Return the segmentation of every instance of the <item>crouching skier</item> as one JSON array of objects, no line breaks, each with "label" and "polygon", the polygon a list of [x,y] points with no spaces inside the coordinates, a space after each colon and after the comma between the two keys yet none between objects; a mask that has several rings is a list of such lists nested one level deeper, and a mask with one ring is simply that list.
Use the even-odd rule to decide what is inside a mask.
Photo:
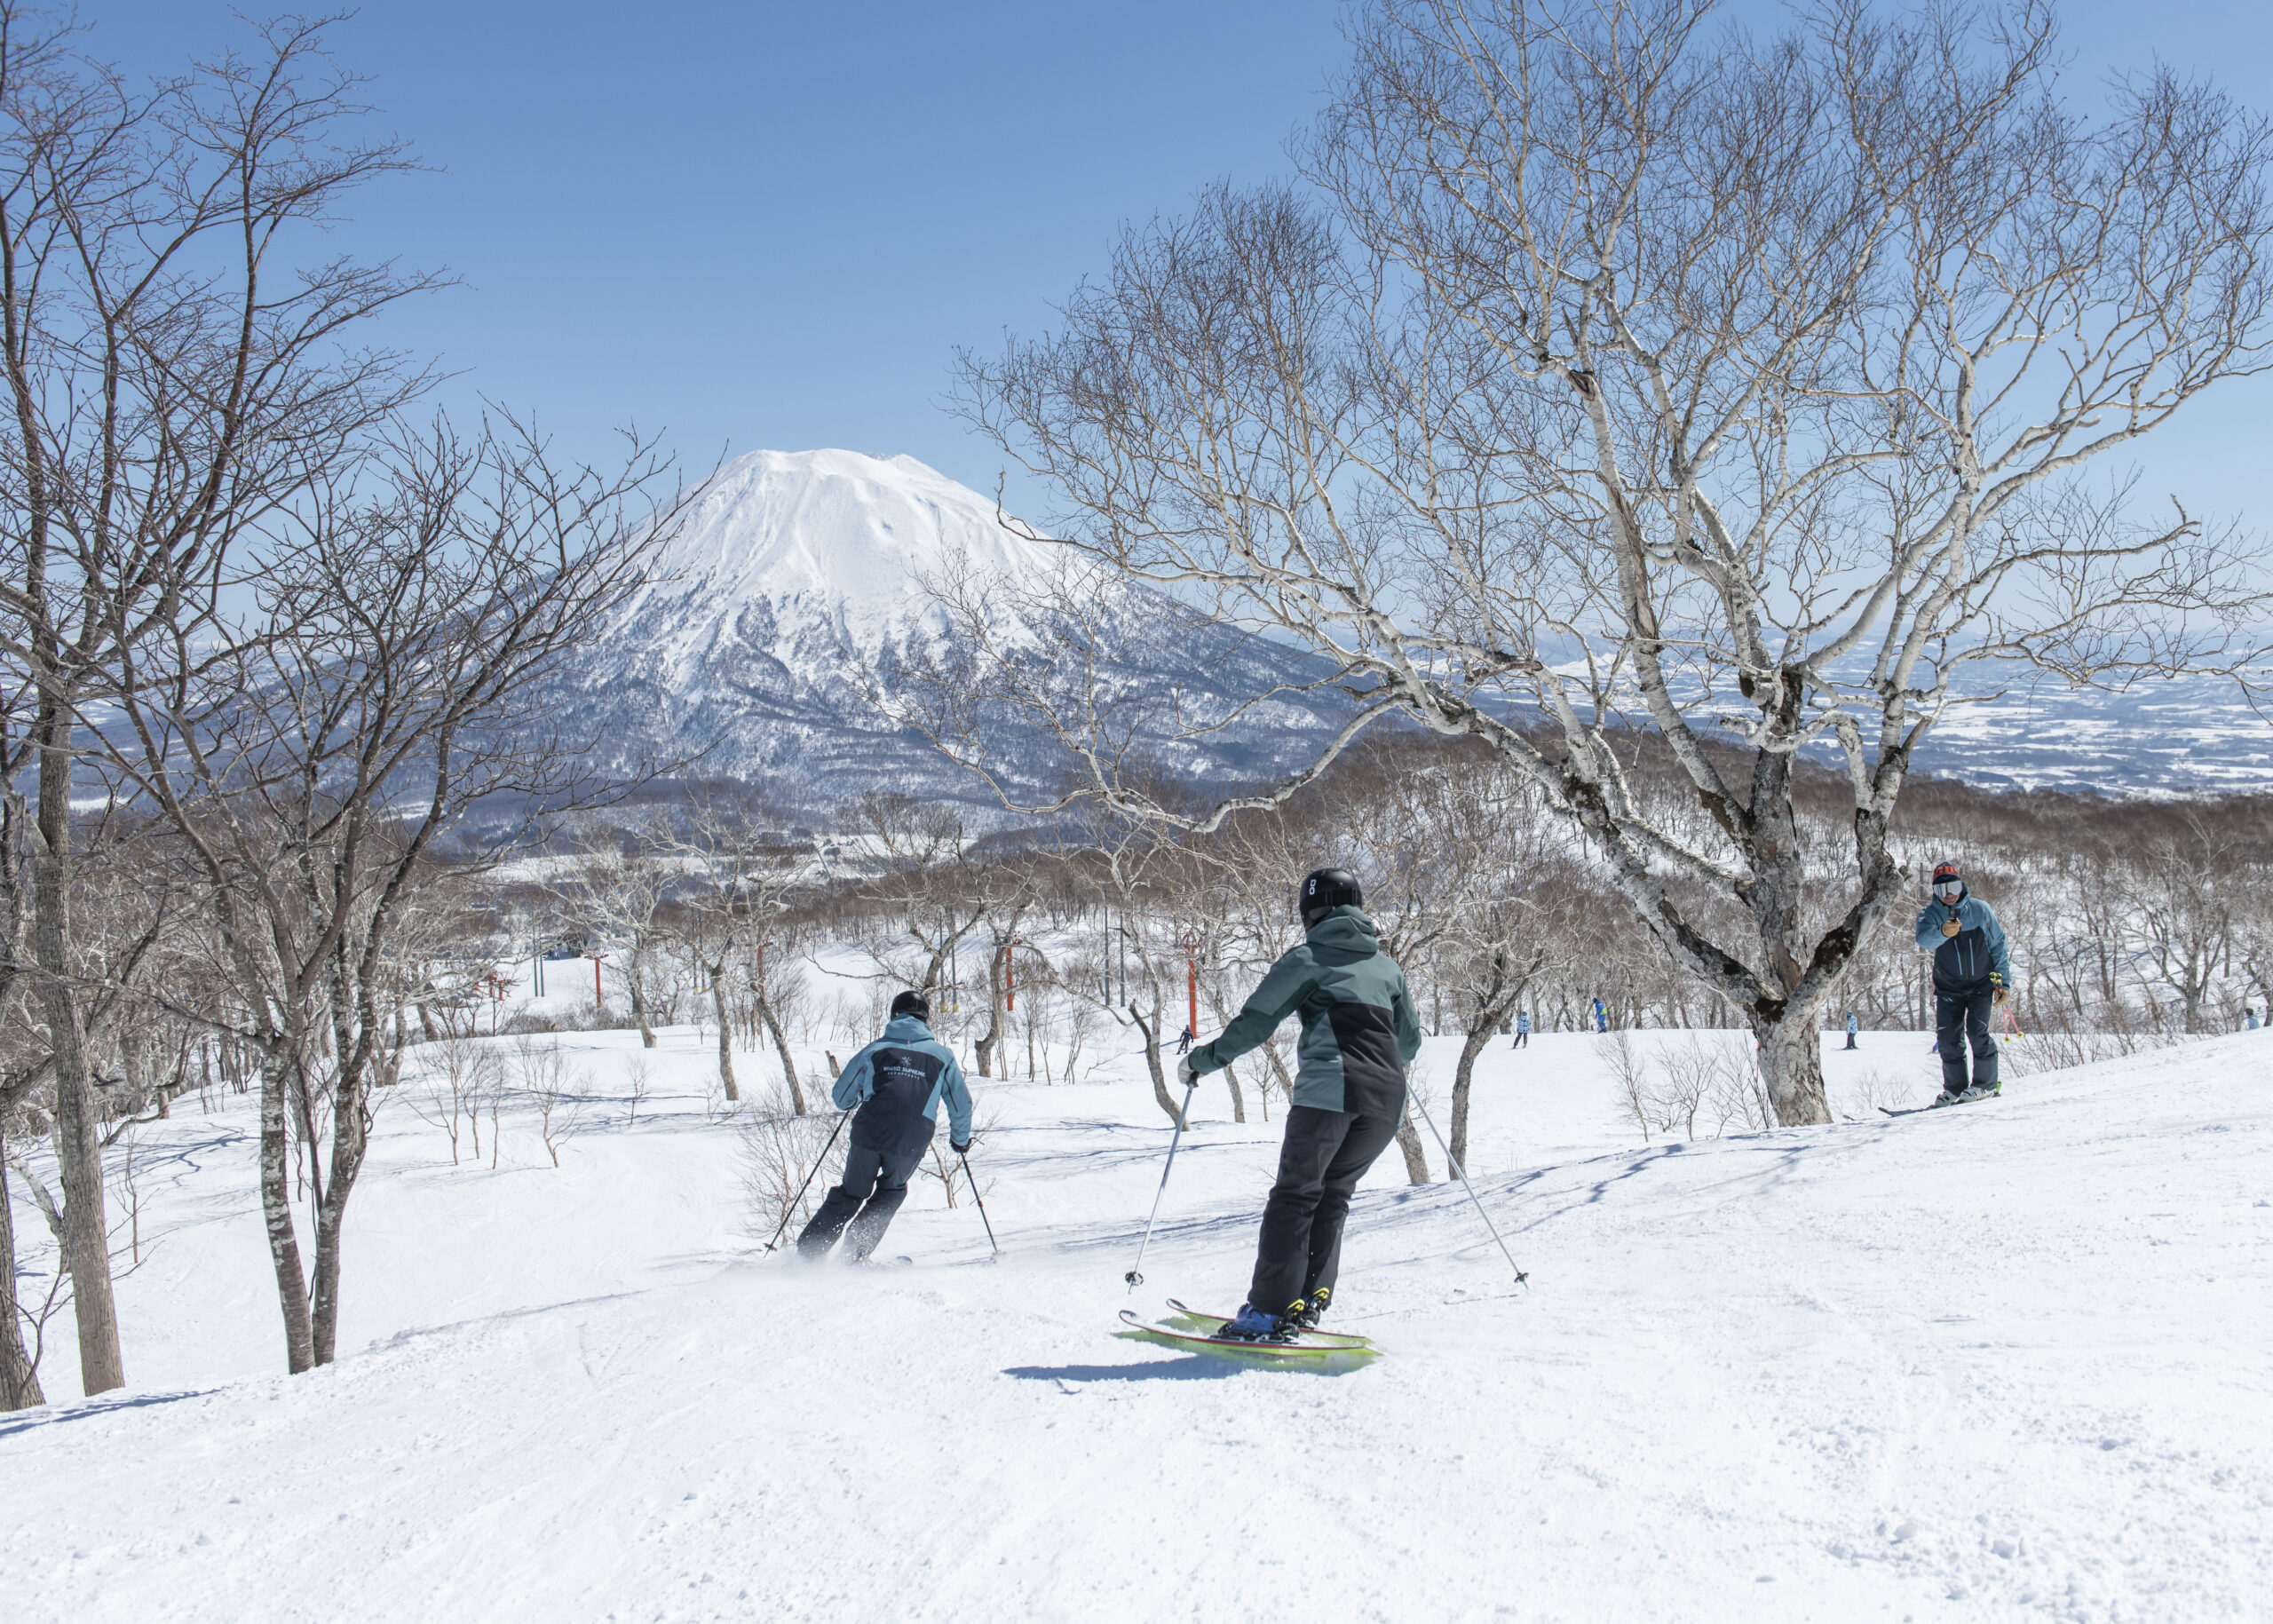
[{"label": "crouching skier", "polygon": [[1344,869],[1323,867],[1304,878],[1297,896],[1307,939],[1280,957],[1217,1040],[1194,1049],[1179,1065],[1180,1082],[1218,1070],[1263,1042],[1289,1014],[1300,1014],[1298,1070],[1275,1183],[1267,1200],[1247,1304],[1216,1335],[1241,1340],[1285,1341],[1319,1320],[1332,1295],[1350,1199],[1359,1180],[1395,1137],[1406,1112],[1405,1066],[1419,1053],[1422,1034],[1402,970],[1379,947],[1377,928],[1363,911],[1358,882]]},{"label": "crouching skier", "polygon": [[831,1091],[839,1109],[859,1111],[852,1120],[844,1176],[797,1239],[798,1252],[811,1261],[823,1258],[850,1224],[851,1261],[866,1262],[906,1198],[907,1181],[934,1137],[937,1110],[943,1098],[949,1112],[951,1148],[960,1154],[970,1148],[971,1105],[965,1081],[952,1051],[934,1038],[929,1026],[930,1008],[923,994],[908,990],[895,997],[883,1037],[863,1049],[843,1067]]},{"label": "crouching skier", "polygon": [[[1931,1105],[1941,1106],[1996,1096],[2000,1091],[1998,1046],[1991,1032],[1992,1011],[2009,999],[2010,968],[2007,938],[1992,908],[1970,893],[1955,863],[1944,861],[1932,872],[1931,899],[1917,917],[1914,938],[1919,947],[1932,954],[1936,1018],[1936,1048],[1942,1061],[1944,1090]],[[1970,1082],[1968,1076],[1968,1043],[1972,1059]]]}]

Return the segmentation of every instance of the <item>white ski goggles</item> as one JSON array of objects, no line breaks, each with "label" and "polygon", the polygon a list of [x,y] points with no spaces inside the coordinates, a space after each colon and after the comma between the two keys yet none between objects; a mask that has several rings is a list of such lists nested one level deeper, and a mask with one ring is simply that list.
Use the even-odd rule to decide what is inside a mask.
[{"label": "white ski goggles", "polygon": [[1947,880],[1935,883],[1932,888],[1934,895],[1939,898],[1954,898],[1963,891],[1964,886],[1962,880]]}]

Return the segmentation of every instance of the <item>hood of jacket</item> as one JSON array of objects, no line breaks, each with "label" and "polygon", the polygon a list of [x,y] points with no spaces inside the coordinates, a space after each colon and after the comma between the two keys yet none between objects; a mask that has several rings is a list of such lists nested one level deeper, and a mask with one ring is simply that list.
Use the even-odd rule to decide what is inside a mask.
[{"label": "hood of jacket", "polygon": [[934,1034],[925,1021],[911,1013],[892,1018],[884,1029],[880,1041],[904,1043],[934,1041]]},{"label": "hood of jacket", "polygon": [[1381,952],[1378,927],[1358,906],[1345,904],[1335,907],[1306,931],[1306,940],[1311,946],[1360,954],[1370,954]]}]

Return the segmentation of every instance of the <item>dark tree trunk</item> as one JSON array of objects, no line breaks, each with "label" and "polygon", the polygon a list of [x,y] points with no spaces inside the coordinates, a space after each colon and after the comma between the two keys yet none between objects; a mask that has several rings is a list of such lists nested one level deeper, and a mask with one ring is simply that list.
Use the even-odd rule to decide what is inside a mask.
[{"label": "dark tree trunk", "polygon": [[21,1320],[16,1283],[16,1257],[6,1173],[4,1136],[0,1133],[0,1414],[44,1405],[44,1397],[20,1334]]},{"label": "dark tree trunk", "polygon": [[1451,1161],[1463,1171],[1469,1167],[1468,1134],[1473,1064],[1496,1033],[1496,1025],[1484,1025],[1468,1034],[1457,1063],[1452,1095],[1449,1152]]},{"label": "dark tree trunk", "polygon": [[33,948],[56,1080],[52,1137],[65,1201],[62,1265],[70,1272],[83,1391],[90,1397],[123,1385],[123,1364],[109,1261],[98,1109],[91,1083],[79,1010],[70,985],[68,886],[72,846],[68,795],[72,762],[67,737],[70,722],[59,695],[44,692],[41,697],[37,838],[33,844],[34,897]]},{"label": "dark tree trunk", "polygon": [[1164,1068],[1160,1034],[1160,1021],[1159,1010],[1150,1020],[1132,1004],[1129,1012],[1144,1040],[1145,1058],[1157,1103],[1172,1123],[1182,1120],[1178,1103],[1171,1097]]},{"label": "dark tree trunk", "polygon": [[[644,945],[636,941],[630,955],[628,978],[630,1010],[645,1049],[654,1049],[658,1043],[650,1021],[645,991],[647,952]],[[729,1063],[725,1065],[727,1097],[732,1099],[736,1097]],[[719,1003],[722,1039],[725,1042],[724,1008],[722,999]],[[715,994],[717,985],[714,976],[712,984]]]},{"label": "dark tree trunk", "polygon": [[313,1362],[326,1366],[335,1359],[337,1328],[345,1210],[365,1156],[370,1120],[365,1102],[366,1081],[360,1075],[342,1077],[336,1086],[333,1116],[330,1177],[318,1209],[312,1327]]},{"label": "dark tree trunk", "polygon": [[1530,971],[1509,986],[1507,981],[1509,967],[1496,964],[1493,982],[1476,997],[1476,1008],[1470,1012],[1463,1046],[1457,1061],[1452,1098],[1448,1146],[1451,1161],[1461,1170],[1469,1168],[1468,1132],[1473,1066],[1494,1036],[1501,1032],[1512,1009],[1529,984]]},{"label": "dark tree trunk", "polygon": [[974,1042],[973,1053],[980,1075],[985,1078],[993,1076],[991,1066],[1004,1032],[1005,1019],[1002,944],[998,942],[988,961],[988,978],[990,1002],[990,1023],[987,1034]]},{"label": "dark tree trunk", "polygon": [[1397,1133],[1397,1142],[1403,1158],[1410,1184],[1416,1185],[1429,1184],[1431,1180],[1421,1139],[1413,1121],[1409,1104],[1400,1121]]},{"label": "dark tree trunk", "polygon": [[808,1113],[796,1069],[784,1034],[769,1001],[761,990],[755,993],[759,1016],[776,1049],[782,1066],[795,1114],[802,1116]]},{"label": "dark tree trunk", "polygon": [[287,1341],[288,1372],[297,1374],[312,1368],[316,1362],[307,1288],[290,1204],[289,1145],[285,1105],[289,1061],[281,1052],[265,1056],[261,1066],[259,1180],[264,1215]]},{"label": "dark tree trunk", "polygon": [[732,1034],[725,994],[723,973],[725,965],[721,963],[707,969],[717,1022],[718,1048],[718,1068],[725,1098],[730,1102],[739,1101],[740,1097],[732,1061]]}]

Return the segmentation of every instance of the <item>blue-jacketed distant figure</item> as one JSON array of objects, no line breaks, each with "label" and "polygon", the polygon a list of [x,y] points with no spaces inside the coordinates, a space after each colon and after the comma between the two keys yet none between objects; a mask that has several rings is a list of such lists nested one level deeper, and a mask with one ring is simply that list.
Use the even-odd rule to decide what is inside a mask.
[{"label": "blue-jacketed distant figure", "polygon": [[1515,1036],[1512,1048],[1520,1049],[1526,1047],[1532,1026],[1531,1019],[1527,1012],[1519,1011],[1517,1018]]},{"label": "blue-jacketed distant figure", "polygon": [[1853,1010],[1848,1010],[1845,1016],[1846,1050],[1853,1050],[1857,1049],[1857,1037],[1858,1027],[1857,1018]]},{"label": "blue-jacketed distant figure", "polygon": [[862,1049],[842,1071],[832,1089],[838,1108],[853,1111],[844,1175],[796,1241],[800,1255],[814,1261],[825,1256],[849,1224],[851,1261],[867,1261],[906,1197],[907,1180],[933,1141],[938,1107],[944,1100],[949,1113],[951,1148],[959,1154],[969,1149],[972,1103],[954,1053],[934,1038],[928,1025],[931,1010],[923,994],[908,990],[895,997],[883,1037]]},{"label": "blue-jacketed distant figure", "polygon": [[[1954,862],[1943,862],[1933,870],[1931,899],[1918,915],[1914,937],[1920,948],[1933,953],[1936,1018],[1936,1046],[1943,1064],[1944,1092],[1933,1104],[1942,1105],[1978,1099],[1999,1093],[1999,1050],[1990,1028],[1992,1009],[2009,997],[2010,967],[2005,932],[1990,905],[1971,895]],[[1973,1065],[1968,1077],[1968,1044]]]},{"label": "blue-jacketed distant figure", "polygon": [[1598,1033],[1607,1033],[1607,1012],[1606,1006],[1603,999],[1598,996],[1592,1002],[1591,1011]]}]

